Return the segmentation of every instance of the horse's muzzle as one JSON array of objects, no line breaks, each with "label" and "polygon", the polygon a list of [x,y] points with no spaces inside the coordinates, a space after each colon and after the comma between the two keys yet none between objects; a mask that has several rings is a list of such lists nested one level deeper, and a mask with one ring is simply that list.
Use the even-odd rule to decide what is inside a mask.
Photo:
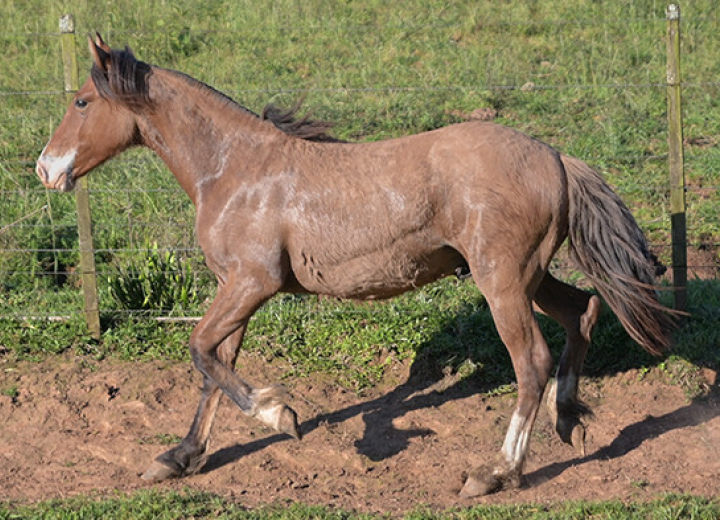
[{"label": "horse's muzzle", "polygon": [[75,185],[75,180],[72,172],[74,161],[74,157],[69,160],[66,158],[57,159],[53,157],[47,158],[41,155],[36,164],[36,172],[40,180],[47,189],[55,189],[64,192],[71,191]]}]

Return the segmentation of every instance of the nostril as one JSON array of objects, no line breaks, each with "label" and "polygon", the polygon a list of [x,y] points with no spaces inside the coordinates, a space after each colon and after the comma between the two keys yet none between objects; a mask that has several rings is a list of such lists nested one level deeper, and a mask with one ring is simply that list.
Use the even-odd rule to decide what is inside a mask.
[{"label": "nostril", "polygon": [[48,172],[48,168],[40,158],[36,165],[36,172],[41,181],[44,183],[48,182],[49,177]]},{"label": "nostril", "polygon": [[47,185],[48,182],[50,182],[50,165],[45,161],[39,158],[37,164],[35,167],[35,171],[43,184]]}]

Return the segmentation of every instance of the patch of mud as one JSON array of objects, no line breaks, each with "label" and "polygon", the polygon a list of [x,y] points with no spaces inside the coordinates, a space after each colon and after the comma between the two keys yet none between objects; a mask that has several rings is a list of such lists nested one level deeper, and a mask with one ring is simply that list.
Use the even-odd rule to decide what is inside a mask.
[{"label": "patch of mud", "polygon": [[[681,492],[717,496],[720,492],[720,402],[716,391],[703,398],[689,402],[681,388],[627,373],[597,381],[583,381],[583,395],[596,412],[588,426],[586,458],[558,440],[543,407],[533,432],[524,488],[474,500],[457,498],[463,472],[493,458],[499,450],[515,401],[514,396],[483,397],[475,393],[470,383],[438,384],[407,382],[409,367],[396,366],[395,383],[380,387],[360,397],[323,378],[286,380],[291,405],[301,417],[304,440],[295,442],[260,425],[223,400],[214,429],[209,461],[200,474],[164,484],[145,484],[139,477],[156,455],[169,448],[162,443],[182,437],[189,427],[200,395],[201,378],[188,364],[93,362],[68,356],[38,364],[0,365],[0,389],[17,387],[17,395],[0,395],[0,495],[5,499],[28,501],[118,490],[128,493],[143,487],[180,490],[186,487],[220,494],[250,507],[277,502],[294,501],[366,512],[403,513],[423,505],[437,509],[481,503],[540,502],[574,499],[649,498],[660,492]],[[258,386],[276,382],[281,372],[250,354],[242,353],[237,370]],[[717,386],[715,371],[704,370],[709,386]]]}]

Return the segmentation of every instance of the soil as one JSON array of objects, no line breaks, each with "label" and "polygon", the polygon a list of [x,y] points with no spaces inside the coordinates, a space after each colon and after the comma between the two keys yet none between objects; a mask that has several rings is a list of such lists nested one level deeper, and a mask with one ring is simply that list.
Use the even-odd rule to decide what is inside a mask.
[{"label": "soil", "polygon": [[[303,441],[297,441],[264,428],[223,400],[215,426],[208,463],[198,475],[159,484],[147,484],[138,477],[154,458],[188,430],[199,396],[201,379],[190,365],[178,363],[122,363],[67,356],[37,364],[0,362],[0,389],[16,387],[18,392],[0,396],[0,498],[25,502],[92,493],[101,495],[150,488],[180,490],[188,488],[216,493],[249,507],[293,501],[358,511],[399,514],[425,506],[436,510],[479,503],[544,503],[549,501],[615,499],[648,499],[664,491],[720,496],[720,398],[716,372],[704,369],[707,391],[701,398],[687,399],[681,387],[637,370],[582,382],[582,395],[596,413],[588,422],[586,457],[558,440],[543,406],[534,430],[522,488],[471,500],[458,498],[463,472],[492,459],[498,453],[515,401],[515,395],[486,396],[476,393],[472,382],[459,382],[450,377],[434,382],[411,376],[411,366],[396,365],[386,383],[361,396],[343,389],[325,376],[287,381],[289,403],[302,418]],[[282,370],[249,353],[242,353],[238,370],[254,383],[264,385],[277,381]]]}]

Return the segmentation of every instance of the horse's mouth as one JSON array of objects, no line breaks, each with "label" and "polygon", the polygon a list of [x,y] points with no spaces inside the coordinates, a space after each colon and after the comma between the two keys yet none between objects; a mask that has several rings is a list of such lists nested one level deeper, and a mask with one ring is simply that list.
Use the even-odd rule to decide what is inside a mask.
[{"label": "horse's mouth", "polygon": [[44,183],[46,187],[57,190],[63,193],[69,192],[73,190],[76,183],[72,171],[67,171],[56,177],[55,181],[51,183]]},{"label": "horse's mouth", "polygon": [[71,171],[67,171],[56,181],[54,188],[63,193],[69,192],[73,190],[75,186],[75,178]]}]

